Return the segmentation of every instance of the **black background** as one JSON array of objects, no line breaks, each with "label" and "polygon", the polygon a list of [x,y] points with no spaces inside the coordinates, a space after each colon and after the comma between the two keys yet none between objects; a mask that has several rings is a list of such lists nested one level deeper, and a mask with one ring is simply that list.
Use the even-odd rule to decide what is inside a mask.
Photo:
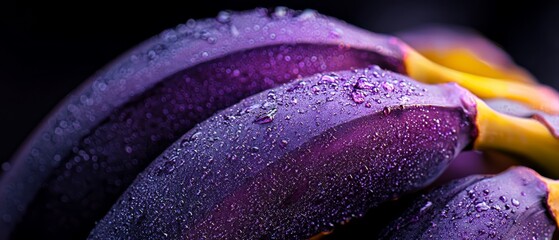
[{"label": "black background", "polygon": [[34,128],[59,101],[89,76],[120,54],[144,40],[165,30],[192,19],[215,17],[220,10],[244,10],[256,7],[271,7],[279,5],[297,9],[313,8],[324,14],[333,16],[374,32],[391,33],[430,23],[450,24],[469,27],[478,31],[504,48],[522,66],[526,67],[541,81],[559,88],[559,34],[559,3],[547,3],[532,1],[522,3],[479,1],[456,1],[438,0],[421,2],[396,0],[378,1],[216,1],[207,0],[194,6],[190,0],[179,4],[159,1],[142,3],[138,2],[125,6],[95,1],[77,1],[66,4],[6,2],[0,4],[0,162],[8,159]]}]

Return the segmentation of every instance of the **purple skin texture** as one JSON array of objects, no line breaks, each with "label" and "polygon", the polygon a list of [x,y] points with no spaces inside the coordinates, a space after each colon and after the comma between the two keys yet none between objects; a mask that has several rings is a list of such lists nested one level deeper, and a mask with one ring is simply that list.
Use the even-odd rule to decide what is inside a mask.
[{"label": "purple skin texture", "polygon": [[204,121],[183,136],[154,161],[138,177],[91,233],[90,239],[175,239],[179,238],[194,239],[302,239],[330,229],[335,224],[363,214],[380,203],[426,186],[442,173],[451,160],[475,137],[476,129],[474,125],[475,109],[464,100],[472,96],[455,84],[431,86],[418,83],[401,75],[372,67],[365,69],[316,75],[252,96]]},{"label": "purple skin texture", "polygon": [[546,203],[548,192],[547,186],[532,169],[524,167],[514,167],[498,175],[492,176],[476,175],[453,181],[425,195],[416,201],[406,212],[387,227],[381,239],[551,239],[556,226]]},{"label": "purple skin texture", "polygon": [[139,173],[171,144],[196,124],[225,108],[248,96],[290,81],[319,72],[347,70],[376,64],[396,72],[404,72],[397,39],[371,33],[310,11],[298,12],[283,9],[273,12],[259,9],[238,14],[223,12],[215,19],[188,22],[149,40],[125,54],[95,75],[60,104],[34,133],[11,161],[12,168],[3,174],[0,183],[0,240],[10,235],[14,238],[53,237],[59,239],[84,237]]}]

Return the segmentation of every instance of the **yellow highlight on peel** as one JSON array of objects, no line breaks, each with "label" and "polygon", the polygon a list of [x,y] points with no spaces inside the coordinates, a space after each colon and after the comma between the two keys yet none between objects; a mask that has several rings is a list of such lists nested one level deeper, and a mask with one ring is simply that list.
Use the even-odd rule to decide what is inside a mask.
[{"label": "yellow highlight on peel", "polygon": [[521,69],[514,67],[500,66],[497,64],[485,61],[473,52],[466,48],[455,47],[450,49],[441,50],[433,49],[416,49],[419,53],[431,61],[442,66],[459,71],[486,77],[504,79],[512,81],[532,84],[537,83],[528,73]]},{"label": "yellow highlight on peel", "polygon": [[474,148],[480,150],[495,150],[517,154],[524,156],[535,165],[545,167],[546,170],[555,177],[559,177],[559,139],[555,138],[547,128],[541,123],[533,119],[515,117],[496,112],[479,99],[476,99],[477,111],[476,124],[478,128],[478,136],[474,143]]},{"label": "yellow highlight on peel", "polygon": [[432,84],[439,83],[455,82],[468,90],[480,98],[504,98],[521,102],[530,106],[535,109],[554,114],[559,113],[559,96],[544,86],[516,81],[486,77],[481,76],[459,71],[445,67],[431,61],[410,47],[405,47],[404,51],[406,54],[404,61],[408,75],[413,78],[419,81]]}]

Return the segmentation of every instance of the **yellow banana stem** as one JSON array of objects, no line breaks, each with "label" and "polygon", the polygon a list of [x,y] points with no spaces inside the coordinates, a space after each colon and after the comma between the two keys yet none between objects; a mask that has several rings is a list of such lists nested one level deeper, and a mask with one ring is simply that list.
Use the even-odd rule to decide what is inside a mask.
[{"label": "yellow banana stem", "polygon": [[524,83],[533,84],[537,83],[529,73],[519,67],[507,65],[499,65],[498,63],[484,60],[481,56],[472,51],[465,46],[458,46],[453,48],[443,49],[424,48],[422,49],[415,48],[416,51],[431,61],[442,66],[459,71],[481,76],[493,78],[505,79],[508,81],[520,82]]},{"label": "yellow banana stem", "polygon": [[516,117],[496,112],[488,106],[481,100],[476,98],[477,110],[476,124],[479,132],[474,144],[474,148],[480,150],[495,150],[517,154],[523,156],[537,166],[544,167],[548,172],[554,176],[559,176],[559,139],[555,138],[549,130],[541,123],[536,120],[532,119]]},{"label": "yellow banana stem", "polygon": [[451,69],[443,66],[431,61],[407,45],[403,50],[406,54],[404,61],[408,75],[413,78],[419,81],[432,84],[439,83],[455,82],[481,98],[504,98],[521,102],[530,106],[535,109],[543,111],[552,114],[559,114],[559,95],[550,88],[542,85],[521,82],[480,76]]}]

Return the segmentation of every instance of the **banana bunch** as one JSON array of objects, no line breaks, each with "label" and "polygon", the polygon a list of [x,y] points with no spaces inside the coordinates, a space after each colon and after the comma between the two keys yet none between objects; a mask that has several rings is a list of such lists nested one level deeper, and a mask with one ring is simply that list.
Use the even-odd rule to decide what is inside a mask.
[{"label": "banana bunch", "polygon": [[[300,11],[278,8],[274,11],[262,9],[244,12],[222,12],[214,19],[192,20],[166,31],[131,50],[99,72],[68,97],[51,113],[10,162],[10,169],[0,175],[0,239],[54,238],[59,239],[279,239],[328,238],[340,224],[357,219],[386,203],[428,188],[467,151],[475,150],[491,156],[479,163],[517,161],[551,178],[559,176],[559,93],[538,83],[528,72],[514,64],[506,54],[483,38],[469,32],[440,29],[425,29],[401,34],[399,38],[372,33],[310,10]],[[558,183],[524,167],[517,167],[494,177],[477,175],[454,181],[420,197],[409,209],[387,226],[378,237],[411,239],[494,238],[550,238],[557,225],[559,197]],[[464,174],[481,173],[479,166],[470,169],[457,169]]]}]

